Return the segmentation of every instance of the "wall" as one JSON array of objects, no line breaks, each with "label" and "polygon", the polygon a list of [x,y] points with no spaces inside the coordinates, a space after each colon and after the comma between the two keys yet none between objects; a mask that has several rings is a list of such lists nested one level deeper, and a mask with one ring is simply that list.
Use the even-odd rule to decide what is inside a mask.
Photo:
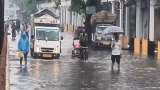
[{"label": "wall", "polygon": [[69,8],[71,4],[71,0],[66,1],[64,0],[61,1],[60,12],[60,21],[62,22],[60,22],[62,26],[66,27],[64,26],[68,25],[77,26],[82,26],[84,21],[83,22],[83,17],[80,15],[76,13],[69,10]]},{"label": "wall", "polygon": [[0,55],[0,90],[7,90],[5,89],[6,83],[6,63],[7,57],[6,59],[7,53],[7,36],[5,33],[4,37],[3,44],[2,52],[3,51]]}]

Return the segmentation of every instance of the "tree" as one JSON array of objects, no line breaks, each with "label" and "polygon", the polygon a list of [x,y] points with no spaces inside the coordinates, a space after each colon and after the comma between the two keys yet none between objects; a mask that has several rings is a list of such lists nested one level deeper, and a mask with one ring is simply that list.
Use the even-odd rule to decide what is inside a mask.
[{"label": "tree", "polygon": [[38,4],[39,3],[42,3],[49,2],[47,3],[54,2],[56,6],[55,8],[58,8],[61,3],[61,0],[36,0]]},{"label": "tree", "polygon": [[36,0],[13,0],[13,4],[14,3],[20,8],[20,12],[22,15],[22,17],[25,22],[29,20],[30,19],[30,15],[35,12],[37,11],[37,9],[36,4],[37,6]]},{"label": "tree", "polygon": [[13,0],[14,4],[15,2],[17,6],[18,5],[20,8],[23,14],[23,17],[26,17],[24,19],[30,20],[29,19],[30,15],[34,13],[38,10],[37,8],[37,4],[41,3],[50,2],[55,2],[56,7],[58,7],[60,4],[61,0]]},{"label": "tree", "polygon": [[91,27],[91,23],[90,22],[92,14],[87,14],[86,9],[86,7],[91,6],[92,6],[96,7],[96,11],[99,11],[99,8],[98,8],[100,4],[101,0],[86,0],[86,2],[83,0],[71,0],[71,8],[70,6],[71,10],[71,11],[76,12],[79,14],[83,14],[85,16],[85,20],[84,24],[86,29],[86,31],[89,37],[89,41],[91,41],[91,34],[92,32]]}]

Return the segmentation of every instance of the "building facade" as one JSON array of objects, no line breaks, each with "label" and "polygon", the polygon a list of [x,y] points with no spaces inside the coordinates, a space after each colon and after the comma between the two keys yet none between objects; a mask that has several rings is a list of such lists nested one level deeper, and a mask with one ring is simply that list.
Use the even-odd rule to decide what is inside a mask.
[{"label": "building facade", "polygon": [[[158,0],[133,0],[136,2],[131,2],[133,3],[125,7],[125,12],[126,12],[124,16],[125,16],[127,20],[122,24],[125,24],[126,28],[125,28],[128,33],[126,33],[126,35],[130,36],[129,32],[133,32],[130,29],[134,30],[131,28],[133,28],[131,22],[132,21],[134,21],[135,25],[133,26],[136,27],[133,33],[135,32],[135,35],[132,35],[138,38],[148,39],[149,41],[153,41],[160,40],[160,33],[157,31],[160,29],[159,25],[160,15],[160,1]],[[127,0],[130,1],[132,0]],[[136,20],[133,20],[134,19]]]},{"label": "building facade", "polygon": [[10,0],[5,0],[4,5],[4,17],[5,21],[9,19],[17,19],[18,15],[17,17],[17,11],[20,10],[19,7],[12,3],[14,1]]},{"label": "building facade", "polygon": [[54,11],[56,15],[60,17],[60,22],[61,26],[65,28],[66,26],[68,30],[68,27],[74,27],[72,26],[76,27],[79,26],[83,26],[84,18],[80,15],[77,13],[70,11],[71,1],[72,0],[61,0],[61,3],[59,7],[57,8],[54,2],[54,0],[49,0],[51,1],[40,2],[37,6],[37,7],[39,10],[44,9],[48,9],[53,11],[53,13]]},{"label": "building facade", "polygon": [[84,19],[83,16],[75,12],[70,11],[71,1],[72,0],[61,0],[60,10],[61,24],[61,25],[66,26],[66,25],[69,26],[67,25],[71,26],[70,25],[75,27],[79,26],[83,26]]}]

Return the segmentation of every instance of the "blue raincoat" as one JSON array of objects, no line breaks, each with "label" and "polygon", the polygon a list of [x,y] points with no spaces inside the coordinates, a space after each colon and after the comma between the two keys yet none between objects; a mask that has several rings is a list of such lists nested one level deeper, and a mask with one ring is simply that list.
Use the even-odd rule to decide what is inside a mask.
[{"label": "blue raincoat", "polygon": [[24,53],[28,53],[29,51],[29,41],[27,36],[25,32],[22,32],[21,36],[18,43],[18,50],[23,52]]}]

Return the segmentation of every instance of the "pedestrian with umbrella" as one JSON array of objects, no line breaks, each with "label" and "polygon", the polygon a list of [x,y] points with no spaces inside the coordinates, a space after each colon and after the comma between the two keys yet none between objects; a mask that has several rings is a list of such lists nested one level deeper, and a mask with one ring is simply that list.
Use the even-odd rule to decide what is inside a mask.
[{"label": "pedestrian with umbrella", "polygon": [[121,46],[122,48],[121,42],[119,38],[119,34],[122,33],[123,33],[123,31],[120,27],[116,26],[109,26],[107,29],[107,31],[111,34],[113,34],[113,38],[111,46],[112,50],[111,61],[112,59],[112,64],[111,69],[114,70],[114,66],[115,62],[117,63],[118,67],[118,72],[120,69],[120,65],[121,51]]}]

